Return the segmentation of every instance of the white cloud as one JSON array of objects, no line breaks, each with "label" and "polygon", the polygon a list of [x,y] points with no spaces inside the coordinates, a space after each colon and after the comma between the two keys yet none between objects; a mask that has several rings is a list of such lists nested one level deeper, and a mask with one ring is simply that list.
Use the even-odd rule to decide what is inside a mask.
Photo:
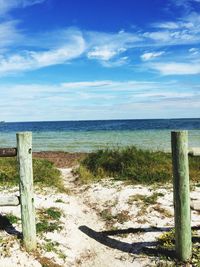
[{"label": "white cloud", "polygon": [[20,43],[18,42],[23,40],[23,36],[18,30],[17,32],[16,26],[18,22],[16,21],[8,21],[6,22],[0,23],[0,48],[6,48],[13,44]]},{"label": "white cloud", "polygon": [[0,14],[3,15],[1,14],[6,14],[8,12],[12,9],[16,8],[25,7],[41,3],[45,1],[46,0],[0,0]]},{"label": "white cloud", "polygon": [[161,52],[147,52],[141,55],[141,59],[144,61],[146,61],[159,57],[165,53],[164,51],[159,51]]},{"label": "white cloud", "polygon": [[152,24],[152,25],[154,29],[153,31],[146,32],[142,35],[146,38],[151,39],[156,42],[159,42],[159,45],[174,45],[178,44],[182,45],[187,44],[192,44],[199,43],[200,41],[200,16],[199,14],[195,12],[191,12],[185,16],[176,20],[177,21],[171,21],[156,23]]},{"label": "white cloud", "polygon": [[155,63],[150,65],[151,68],[158,71],[163,75],[191,75],[200,74],[200,61],[199,63],[195,62],[186,63],[168,62],[166,63]]},{"label": "white cloud", "polygon": [[81,88],[88,87],[86,88],[93,87],[105,87],[113,85],[113,81],[105,80],[101,81],[88,81],[78,82],[74,82],[62,83],[61,86],[65,88],[73,88],[78,89],[76,88]]},{"label": "white cloud", "polygon": [[155,28],[169,29],[172,30],[177,29],[179,28],[179,24],[177,22],[173,22],[171,21],[169,22],[164,22],[158,23],[154,23],[152,26]]},{"label": "white cloud", "polygon": [[112,57],[116,56],[119,51],[112,49],[106,46],[101,46],[103,47],[94,47],[94,49],[88,52],[88,55],[87,53],[89,59],[98,59],[106,61],[111,59]]},{"label": "white cloud", "polygon": [[[11,52],[0,54],[0,74],[5,76],[6,74],[28,71],[52,65],[61,64],[84,55],[89,59],[94,60],[98,60],[104,67],[118,67],[127,63],[128,61],[128,57],[123,55],[127,49],[132,48],[139,39],[134,34],[121,32],[115,34],[81,31],[75,28],[68,28],[52,33],[42,33],[44,35],[34,36],[35,42],[32,37],[28,37],[22,36],[25,40],[26,50],[22,50],[17,53],[11,53]],[[10,40],[5,38],[7,42]],[[28,50],[30,46],[32,50]]]},{"label": "white cloud", "polygon": [[124,64],[126,62],[125,57],[120,57],[122,58],[114,61],[115,62],[109,62],[109,63],[106,61],[112,60],[116,57],[121,55],[123,53],[128,49],[135,47],[138,42],[141,41],[141,37],[135,34],[122,31],[116,33],[91,32],[86,32],[86,38],[88,42],[89,48],[87,55],[89,59],[94,59],[98,60],[103,64],[106,66],[110,65],[113,63],[113,66],[116,65]]},{"label": "white cloud", "polygon": [[[56,31],[45,32],[23,35],[21,31],[17,30],[17,21],[10,21],[0,24],[0,39],[2,40],[0,44],[0,74],[4,75],[32,70],[57,64],[62,64],[70,60],[75,59],[81,56],[85,56],[90,60],[96,60],[105,67],[119,67],[131,63],[135,51],[133,49],[143,48],[158,47],[156,50],[162,50],[162,46],[191,44],[192,47],[198,45],[200,41],[200,14],[194,13],[176,21],[170,21],[153,24],[153,30],[148,32],[136,31],[135,33],[122,31],[112,33],[89,31],[73,28],[60,29]],[[143,61],[155,59],[164,54],[163,50],[159,52],[145,52],[140,56]],[[13,0],[12,4],[17,3],[24,6],[38,3],[42,1],[19,1]],[[190,56],[197,54],[197,51],[192,53],[190,50]],[[5,53],[1,48],[8,49]]]},{"label": "white cloud", "polygon": [[105,67],[110,68],[114,67],[118,67],[128,64],[129,60],[130,59],[126,56],[122,57],[117,57],[119,58],[112,60],[114,59],[107,61],[101,61],[101,64]]},{"label": "white cloud", "polygon": [[198,48],[190,48],[189,51],[192,55],[197,56],[195,55],[199,55],[200,52]]},{"label": "white cloud", "polygon": [[197,35],[196,30],[192,31],[193,30],[180,30],[178,31],[161,31],[147,32],[143,34],[143,36],[149,39],[152,39],[156,44],[160,46],[165,45],[174,45],[181,44],[179,45],[190,44],[194,44],[199,42],[200,40],[200,36],[199,32]]},{"label": "white cloud", "polygon": [[[185,114],[177,109],[185,104],[190,105],[190,114],[196,112],[196,116],[200,115],[199,111],[200,97],[199,85],[193,85],[192,83],[166,82],[165,84],[158,82],[134,81],[135,80],[124,81],[99,80],[95,81],[66,82],[61,84],[21,84],[15,85],[1,84],[0,89],[5,88],[7,90],[0,90],[0,111],[6,121],[46,120],[99,119],[104,119],[106,115],[108,119],[115,118],[121,118],[123,113],[125,118],[135,118],[142,117],[150,118],[160,116],[157,111],[161,106],[163,111],[162,116],[168,117],[169,111],[165,108],[170,106],[170,112],[176,111],[174,114],[182,118]],[[137,107],[137,115],[134,114]],[[147,107],[151,106],[151,110]],[[50,114],[47,110],[51,110]]]},{"label": "white cloud", "polygon": [[84,52],[85,48],[85,44],[84,40],[81,35],[75,35],[71,37],[71,41],[67,44],[52,50],[35,52],[36,51],[26,51],[20,54],[14,54],[7,57],[0,55],[0,75],[4,75],[17,72],[37,69],[42,67],[54,65],[64,63],[72,59],[80,56]]}]

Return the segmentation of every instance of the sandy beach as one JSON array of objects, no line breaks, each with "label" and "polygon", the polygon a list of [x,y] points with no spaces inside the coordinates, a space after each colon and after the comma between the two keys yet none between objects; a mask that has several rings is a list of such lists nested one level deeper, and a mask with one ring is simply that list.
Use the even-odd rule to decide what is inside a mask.
[{"label": "sandy beach", "polygon": [[[160,187],[133,185],[128,185],[121,181],[115,181],[112,179],[106,179],[97,183],[84,185],[79,184],[72,172],[73,168],[77,162],[83,155],[81,154],[48,153],[36,153],[33,157],[38,157],[47,158],[55,163],[61,172],[65,187],[67,188],[67,193],[60,193],[51,188],[40,188],[35,185],[35,204],[37,217],[37,221],[42,210],[53,209],[60,211],[61,216],[56,223],[61,228],[46,232],[37,234],[38,248],[36,252],[28,254],[23,248],[20,241],[21,225],[20,220],[12,224],[4,223],[1,230],[0,251],[1,249],[0,266],[10,267],[17,266],[31,267],[42,266],[56,267],[65,266],[98,266],[106,267],[117,266],[122,267],[127,266],[162,266],[163,262],[167,264],[167,260],[163,260],[155,254],[149,255],[148,250],[156,247],[158,237],[164,232],[169,231],[174,225],[173,208],[173,194],[171,184]],[[1,220],[10,214],[20,218],[20,206],[16,207],[1,207]],[[196,211],[192,211],[192,225],[198,229],[200,218],[200,214]],[[17,194],[18,187],[8,188],[1,188],[2,195],[10,195]],[[191,193],[191,199],[200,200],[200,188],[196,187]],[[156,196],[151,202],[145,203],[143,196],[149,197]]]}]

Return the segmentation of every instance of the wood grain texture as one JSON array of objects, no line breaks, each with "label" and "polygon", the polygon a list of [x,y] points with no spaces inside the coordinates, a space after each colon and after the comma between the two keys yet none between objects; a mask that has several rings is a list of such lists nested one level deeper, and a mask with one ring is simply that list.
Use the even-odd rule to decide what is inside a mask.
[{"label": "wood grain texture", "polygon": [[0,157],[13,157],[17,156],[17,149],[15,148],[0,148]]},{"label": "wood grain texture", "polygon": [[171,133],[172,152],[173,170],[173,179],[174,197],[175,219],[175,234],[176,254],[177,258],[182,261],[185,261],[191,258],[192,252],[191,229],[190,201],[189,176],[188,150],[188,131],[176,131]]},{"label": "wood grain texture", "polygon": [[20,187],[21,209],[22,227],[24,244],[27,251],[31,251],[36,249],[36,236],[35,213],[34,203],[33,186],[33,181],[32,158],[32,132],[24,132],[22,133],[17,133],[17,146],[18,154],[17,156],[19,165],[20,181]]}]

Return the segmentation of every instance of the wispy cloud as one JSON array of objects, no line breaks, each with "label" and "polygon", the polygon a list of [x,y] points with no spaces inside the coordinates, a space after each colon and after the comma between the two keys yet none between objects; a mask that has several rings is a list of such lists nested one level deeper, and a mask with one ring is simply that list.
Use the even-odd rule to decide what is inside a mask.
[{"label": "wispy cloud", "polygon": [[104,46],[102,47],[94,47],[94,49],[93,50],[88,52],[88,58],[91,59],[97,59],[105,61],[108,61],[109,60],[118,54],[122,51],[126,51],[125,50],[120,48],[121,49],[111,49],[110,47]]},{"label": "wispy cloud", "polygon": [[0,48],[7,48],[11,45],[16,44],[14,45],[19,44],[19,42],[23,40],[23,34],[19,33],[21,32],[17,30],[16,27],[18,23],[18,22],[14,20],[9,20],[11,21],[8,21],[0,23]]},{"label": "wispy cloud", "polygon": [[[79,57],[84,54],[89,60],[96,60],[106,67],[116,67],[127,63],[128,58],[122,54],[127,51],[127,49],[134,47],[135,43],[141,39],[134,34],[121,32],[115,34],[111,33],[81,31],[81,30],[74,28],[68,28],[52,33],[44,33],[43,35],[35,36],[34,41],[32,37],[27,37],[26,50],[23,50],[17,53],[12,53],[10,52],[6,54],[0,55],[0,73],[3,75],[24,71],[32,70],[48,66],[64,63],[68,61]],[[29,50],[29,47],[35,46],[36,50]],[[44,50],[44,42],[46,47]]]},{"label": "wispy cloud", "polygon": [[[129,49],[135,47],[138,42],[142,40],[142,39],[139,35],[132,33],[121,31],[117,33],[90,32],[86,33],[86,38],[88,41],[90,48],[90,49],[87,54],[88,59],[94,59],[98,60],[103,63],[101,64],[107,64],[108,62],[106,61],[112,60],[125,52]],[[121,59],[113,62],[113,64],[122,64],[122,60],[125,64],[125,58],[121,56]],[[111,61],[110,64],[112,63]]]},{"label": "wispy cloud", "polygon": [[150,65],[151,68],[158,71],[163,75],[193,75],[200,74],[200,62],[179,63],[180,62],[165,62],[167,63],[161,62],[163,63],[154,63]]},{"label": "wispy cloud", "polygon": [[[170,46],[178,46],[191,45],[191,49],[187,47],[186,51],[192,56],[198,55],[198,50],[193,50],[200,44],[200,14],[191,11],[190,14],[172,21],[162,21],[151,24],[148,31],[138,30],[134,29],[133,32],[122,31],[116,32],[102,32],[92,31],[76,28],[65,28],[47,32],[27,33],[20,28],[21,24],[15,20],[5,21],[0,24],[0,38],[1,40],[0,47],[6,50],[0,50],[0,75],[3,76],[37,69],[58,64],[63,64],[84,56],[88,60],[98,61],[102,66],[109,68],[114,67],[120,67],[124,65],[130,65],[139,64],[133,60],[137,58],[143,61],[142,66],[148,68],[156,70],[163,74],[169,75],[174,73],[174,65],[166,61],[166,57],[173,54],[172,49],[169,53],[165,53]],[[0,0],[0,12],[6,12],[17,7],[24,7],[40,3],[46,0],[14,0],[8,1]],[[177,74],[193,74],[198,73],[198,63],[194,63],[193,70],[187,72],[186,64],[191,65],[190,61],[183,63],[177,63],[179,67]],[[165,62],[157,62],[155,65],[149,65],[143,62],[155,59],[159,61],[162,55],[165,55]],[[167,70],[171,65],[172,71]]]},{"label": "wispy cloud", "polygon": [[164,54],[166,52],[162,51],[158,51],[160,52],[145,52],[145,53],[141,55],[141,59],[144,61],[147,61],[152,59],[157,58]]},{"label": "wispy cloud", "polygon": [[45,1],[46,0],[0,0],[0,14],[2,15],[8,13],[11,9],[18,8],[22,7],[22,8],[33,5],[41,3]]},{"label": "wispy cloud", "polygon": [[194,56],[199,55],[200,54],[200,50],[197,48],[193,48],[193,47],[189,49],[189,52]]},{"label": "wispy cloud", "polygon": [[[182,117],[182,108],[185,104],[190,105],[190,114],[196,112],[196,116],[200,115],[199,111],[200,97],[199,85],[197,86],[191,83],[169,82],[164,84],[159,82],[133,81],[134,80],[124,81],[98,80],[96,81],[65,82],[60,84],[20,84],[16,85],[2,84],[0,88],[6,88],[6,90],[0,90],[0,111],[4,116],[4,120],[12,120],[17,113],[17,120],[49,120],[49,115],[47,110],[51,110],[51,120],[82,119],[104,119],[106,114],[109,114],[109,118],[139,118],[143,118],[158,117],[165,113],[166,107],[170,108],[170,112],[177,116]],[[162,112],[158,114],[158,109],[161,109]]]},{"label": "wispy cloud", "polygon": [[24,51],[19,54],[15,54],[7,56],[0,55],[0,74],[3,75],[23,71],[32,70],[48,66],[64,63],[78,57],[84,52],[85,48],[85,44],[84,40],[81,35],[75,35],[71,36],[71,40],[65,45],[46,51]]},{"label": "wispy cloud", "polygon": [[154,28],[153,31],[146,32],[144,33],[144,37],[149,38],[157,42],[161,45],[165,43],[167,45],[173,45],[182,44],[180,45],[188,44],[192,44],[199,43],[200,39],[200,16],[199,14],[195,12],[191,12],[185,16],[180,18],[175,21],[168,21],[153,23],[152,26]]}]

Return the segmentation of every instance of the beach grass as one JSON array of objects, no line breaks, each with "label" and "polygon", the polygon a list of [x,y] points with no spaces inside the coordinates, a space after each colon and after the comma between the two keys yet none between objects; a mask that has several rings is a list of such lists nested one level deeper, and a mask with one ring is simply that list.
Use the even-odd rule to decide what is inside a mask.
[{"label": "beach grass", "polygon": [[[45,159],[33,159],[33,170],[34,184],[39,184],[50,187],[55,187],[60,189],[63,187],[62,180],[60,173],[60,172],[54,165],[54,164]],[[11,185],[18,185],[19,181],[19,174],[18,169],[17,162],[16,158],[0,158],[0,186]]]},{"label": "beach grass", "polygon": [[[125,148],[109,149],[101,150],[89,154],[81,161],[80,166],[77,171],[80,181],[85,182],[89,182],[96,181],[103,178],[107,177],[111,177],[115,179],[122,180],[126,180],[132,183],[148,184],[163,183],[161,184],[168,182],[172,180],[172,163],[171,154],[159,151],[154,151],[138,149],[135,147],[127,147]],[[190,179],[193,181],[198,182],[200,177],[200,157],[196,157],[192,158],[189,158],[190,168]]]},{"label": "beach grass", "polygon": [[59,209],[54,207],[49,207],[51,208],[37,210],[37,217],[39,221],[37,222],[36,227],[37,233],[43,233],[47,232],[60,231],[62,228],[60,220],[62,213]]}]

